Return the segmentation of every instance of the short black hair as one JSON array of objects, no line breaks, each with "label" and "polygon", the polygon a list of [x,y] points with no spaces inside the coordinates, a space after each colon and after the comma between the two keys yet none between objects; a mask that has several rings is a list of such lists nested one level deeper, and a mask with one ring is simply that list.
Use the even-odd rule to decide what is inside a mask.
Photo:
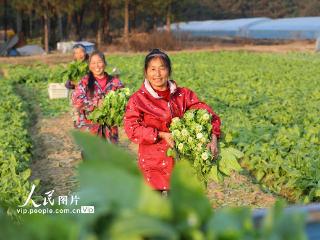
[{"label": "short black hair", "polygon": [[170,58],[169,57],[166,53],[161,50],[157,48],[155,48],[150,51],[145,58],[145,62],[144,67],[145,72],[146,72],[149,64],[152,59],[156,58],[160,58],[163,62],[168,70],[170,76],[172,71]]},{"label": "short black hair", "polygon": [[86,49],[84,45],[79,43],[78,43],[74,45],[72,49],[76,49],[80,48],[81,49],[86,53]]}]

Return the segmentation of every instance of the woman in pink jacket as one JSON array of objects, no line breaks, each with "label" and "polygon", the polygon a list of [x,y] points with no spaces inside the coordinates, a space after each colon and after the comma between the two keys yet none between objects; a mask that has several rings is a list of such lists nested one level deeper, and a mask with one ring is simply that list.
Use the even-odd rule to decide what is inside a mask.
[{"label": "woman in pink jacket", "polygon": [[120,88],[124,87],[120,80],[117,78],[112,76],[105,72],[106,62],[104,54],[98,51],[95,51],[90,55],[89,60],[89,73],[85,76],[84,76],[76,87],[73,93],[72,98],[74,108],[78,111],[77,118],[75,124],[75,128],[81,130],[86,131],[104,138],[109,141],[113,143],[118,143],[118,127],[113,127],[103,126],[88,119],[87,116],[97,107],[102,103],[104,98],[110,91],[114,91]]},{"label": "woman in pink jacket", "polygon": [[175,82],[169,79],[171,72],[171,62],[167,54],[158,49],[154,49],[146,56],[144,69],[145,79],[140,89],[131,96],[128,103],[124,120],[124,125],[126,133],[131,141],[139,144],[138,163],[146,181],[153,189],[161,191],[166,191],[170,189],[170,178],[174,163],[173,158],[166,156],[167,149],[174,146],[174,142],[171,134],[169,128],[172,118],[177,117],[182,117],[185,112],[190,109],[206,109],[212,114],[213,118],[212,123],[213,127],[212,134],[212,141],[209,146],[214,155],[218,155],[217,140],[220,135],[220,119],[212,110],[209,106],[199,100],[195,93],[188,89],[183,87],[178,87]]}]

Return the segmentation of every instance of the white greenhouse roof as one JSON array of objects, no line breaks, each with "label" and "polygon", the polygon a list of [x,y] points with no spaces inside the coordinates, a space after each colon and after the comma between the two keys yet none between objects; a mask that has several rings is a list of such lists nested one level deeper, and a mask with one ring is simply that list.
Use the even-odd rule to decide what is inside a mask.
[{"label": "white greenhouse roof", "polygon": [[320,17],[302,17],[298,18],[285,18],[281,19],[259,18],[252,18],[228,20],[218,20],[196,21],[177,23],[171,24],[171,28],[174,33],[187,33],[192,36],[211,37],[244,37],[249,38],[272,39],[315,39],[319,36],[320,30]]},{"label": "white greenhouse roof", "polygon": [[303,39],[315,39],[319,36],[320,30],[320,17],[301,17],[297,18],[289,18],[277,19],[257,24],[257,25],[249,27],[248,36],[250,38],[284,39],[290,39],[294,38]]},{"label": "white greenhouse roof", "polygon": [[270,20],[267,18],[248,18],[244,19],[224,20],[193,21],[177,23],[171,24],[171,30],[179,32],[185,32],[189,33],[194,36],[238,36],[242,34],[242,32],[250,26],[257,23],[266,21]]}]

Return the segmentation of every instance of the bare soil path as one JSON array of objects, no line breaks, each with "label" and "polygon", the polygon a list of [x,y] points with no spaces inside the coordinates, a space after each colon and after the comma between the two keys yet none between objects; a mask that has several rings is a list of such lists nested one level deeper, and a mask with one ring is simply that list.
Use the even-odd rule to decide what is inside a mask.
[{"label": "bare soil path", "polygon": [[40,184],[43,192],[55,189],[55,195],[57,196],[70,194],[75,187],[77,183],[75,179],[75,169],[77,165],[81,160],[80,151],[74,143],[69,131],[73,128],[69,112],[56,118],[39,118],[35,126],[33,126],[31,132],[34,146],[33,153],[33,157],[31,166],[33,178],[38,178],[42,181]]}]

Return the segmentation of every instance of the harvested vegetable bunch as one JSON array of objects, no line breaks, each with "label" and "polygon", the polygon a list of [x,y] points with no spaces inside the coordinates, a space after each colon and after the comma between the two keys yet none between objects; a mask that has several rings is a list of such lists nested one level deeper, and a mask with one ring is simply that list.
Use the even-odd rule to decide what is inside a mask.
[{"label": "harvested vegetable bunch", "polygon": [[175,144],[174,149],[169,148],[166,155],[174,157],[175,160],[184,159],[192,163],[198,177],[202,182],[207,183],[209,179],[211,179],[217,182],[223,180],[223,176],[229,176],[232,170],[238,171],[242,170],[237,160],[243,156],[243,153],[231,147],[224,148],[225,144],[220,144],[220,154],[216,162],[211,152],[206,146],[212,141],[212,127],[211,123],[212,117],[210,113],[203,109],[198,110],[190,110],[186,111],[182,118],[173,118],[171,123],[170,128]]},{"label": "harvested vegetable bunch", "polygon": [[79,61],[73,61],[68,65],[66,70],[65,70],[61,73],[62,77],[62,81],[65,82],[68,80],[70,80],[74,82],[74,83],[78,83],[81,78],[85,76],[88,72],[88,66],[87,62]]},{"label": "harvested vegetable bunch", "polygon": [[122,88],[115,91],[110,91],[103,100],[103,101],[102,105],[94,110],[87,118],[91,120],[102,125],[110,127],[115,126],[121,126],[123,123],[123,118],[125,110],[128,100],[130,96],[130,89],[128,88]]}]

